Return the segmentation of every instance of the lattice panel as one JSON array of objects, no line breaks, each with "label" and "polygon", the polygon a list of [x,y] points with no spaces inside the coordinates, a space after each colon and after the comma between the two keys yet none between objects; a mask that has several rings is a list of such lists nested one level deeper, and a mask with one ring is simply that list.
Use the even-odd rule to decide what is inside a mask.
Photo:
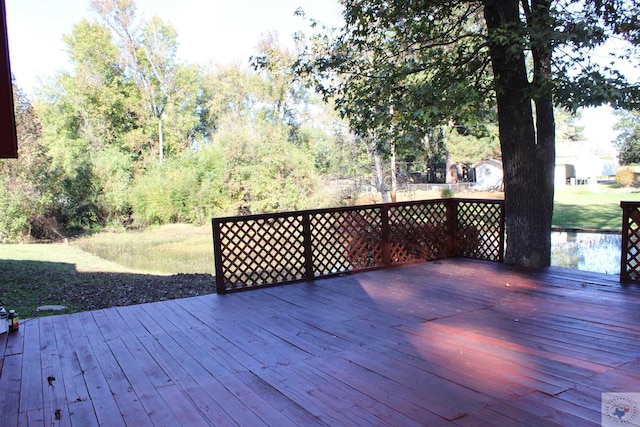
[{"label": "lattice panel", "polygon": [[[438,259],[456,255],[500,261],[503,241],[502,203],[496,202],[444,199],[436,201],[409,202],[369,206],[325,209],[287,213],[255,215],[243,217],[217,218],[213,220],[214,254],[216,265],[216,289],[221,292],[283,283],[418,261]],[[639,264],[637,251],[632,263]]]},{"label": "lattice panel", "polygon": [[383,261],[382,250],[382,226],[379,209],[369,208],[356,210],[334,211],[316,215],[312,219],[312,243],[314,258],[314,272],[321,275],[362,269],[382,265]]},{"label": "lattice panel", "polygon": [[447,209],[445,203],[420,204],[395,206],[389,209],[390,235],[390,257],[392,263],[399,264],[421,260],[432,260],[446,258],[446,241],[448,233],[447,218]]},{"label": "lattice panel", "polygon": [[344,235],[343,230],[343,218],[344,212],[334,211],[330,212],[321,212],[311,216],[311,236],[314,259],[314,271],[316,275],[325,275],[349,271],[350,266],[348,258],[348,252],[347,247],[342,240]]},{"label": "lattice panel", "polygon": [[628,213],[628,221],[626,231],[628,237],[628,241],[626,249],[626,255],[624,259],[625,269],[622,271],[626,272],[626,278],[635,281],[640,280],[640,209],[631,207]]},{"label": "lattice panel", "polygon": [[306,275],[302,218],[298,216],[269,218],[221,224],[221,242],[223,249],[223,269],[226,289],[230,290],[261,285],[272,284],[300,279]]},{"label": "lattice panel", "polygon": [[502,259],[501,254],[501,236],[502,232],[501,215],[501,207],[497,204],[493,204],[469,202],[459,202],[457,212],[457,224],[455,232],[455,236],[457,252],[456,256],[472,257],[472,258],[498,261]]}]

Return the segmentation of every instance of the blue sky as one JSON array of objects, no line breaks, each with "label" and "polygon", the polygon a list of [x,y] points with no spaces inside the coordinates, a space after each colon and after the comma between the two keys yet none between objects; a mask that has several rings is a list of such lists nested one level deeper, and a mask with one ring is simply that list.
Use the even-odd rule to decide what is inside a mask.
[{"label": "blue sky", "polygon": [[[145,18],[155,15],[172,24],[177,29],[180,58],[186,62],[204,64],[213,63],[224,64],[235,62],[246,64],[251,55],[261,33],[277,30],[281,43],[289,43],[295,30],[309,29],[307,23],[293,13],[300,6],[308,16],[335,25],[341,22],[340,7],[337,0],[136,0],[138,17]],[[30,94],[38,84],[38,80],[53,76],[55,71],[66,66],[67,57],[61,35],[70,33],[74,24],[85,18],[92,20],[96,17],[89,9],[90,0],[6,0],[8,31],[12,70],[20,87]]]}]

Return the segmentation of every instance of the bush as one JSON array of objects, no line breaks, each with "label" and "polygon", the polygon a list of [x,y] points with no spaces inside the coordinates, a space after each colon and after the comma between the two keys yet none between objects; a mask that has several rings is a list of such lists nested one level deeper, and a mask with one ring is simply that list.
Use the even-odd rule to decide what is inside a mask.
[{"label": "bush", "polygon": [[261,121],[251,122],[226,123],[219,131],[213,144],[220,147],[224,153],[226,170],[224,183],[230,196],[234,214],[245,214],[296,210],[308,208],[311,198],[318,186],[318,178],[314,168],[314,157],[308,152],[288,140],[286,127]]},{"label": "bush", "polygon": [[441,195],[440,193],[441,198],[450,198],[454,196],[454,192],[450,188],[446,187],[441,190]]},{"label": "bush", "polygon": [[106,146],[92,156],[93,168],[93,174],[92,176],[94,188],[98,191],[97,201],[107,215],[108,221],[113,222],[128,223],[130,212],[131,214],[130,192],[130,188],[133,172],[133,162],[131,156],[114,146]]},{"label": "bush", "polygon": [[616,174],[616,182],[621,185],[625,187],[629,187],[635,183],[635,173],[629,168],[619,168]]},{"label": "bush", "polygon": [[26,201],[20,194],[16,194],[6,191],[2,181],[0,181],[0,212],[3,212],[0,216],[0,242],[4,243],[21,240],[29,234],[29,220],[30,213],[26,206]]},{"label": "bush", "polygon": [[186,154],[182,156],[166,160],[163,164],[154,166],[147,170],[145,174],[136,177],[131,194],[131,201],[135,221],[143,225],[176,223],[180,222],[201,224],[218,214],[222,212],[223,207],[227,205],[227,195],[222,183],[222,178],[224,163],[222,156],[212,147],[206,147],[198,152]]}]

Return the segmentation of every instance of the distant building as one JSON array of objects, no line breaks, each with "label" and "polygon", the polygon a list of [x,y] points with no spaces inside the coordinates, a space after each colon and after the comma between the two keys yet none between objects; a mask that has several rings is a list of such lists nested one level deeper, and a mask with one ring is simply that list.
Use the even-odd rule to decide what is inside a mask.
[{"label": "distant building", "polygon": [[502,161],[498,159],[485,159],[473,165],[472,166],[475,178],[475,189],[482,191],[503,190],[503,168]]},{"label": "distant building", "polygon": [[589,182],[595,182],[599,179],[606,179],[615,175],[617,168],[617,162],[611,159],[603,158],[587,153],[582,153],[574,156],[565,156],[557,158],[558,162],[556,166],[556,186],[562,186],[562,173],[558,168],[571,166],[573,170],[566,169],[565,173],[568,174],[565,183],[571,185],[578,184],[576,185],[586,184]]},{"label": "distant building", "polygon": [[572,164],[556,164],[555,169],[555,187],[561,187],[567,185],[576,185],[576,167]]}]

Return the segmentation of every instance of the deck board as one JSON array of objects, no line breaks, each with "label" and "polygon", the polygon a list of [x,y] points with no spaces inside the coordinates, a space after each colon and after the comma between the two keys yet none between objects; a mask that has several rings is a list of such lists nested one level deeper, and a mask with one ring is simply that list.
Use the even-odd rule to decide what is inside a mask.
[{"label": "deck board", "polygon": [[27,320],[2,345],[2,369],[0,373],[0,425],[123,425],[229,426],[233,425],[324,426],[539,426],[600,425],[601,392],[640,392],[640,286],[621,286],[613,276],[556,268],[531,271],[488,262],[451,259],[227,295],[213,295]]}]

